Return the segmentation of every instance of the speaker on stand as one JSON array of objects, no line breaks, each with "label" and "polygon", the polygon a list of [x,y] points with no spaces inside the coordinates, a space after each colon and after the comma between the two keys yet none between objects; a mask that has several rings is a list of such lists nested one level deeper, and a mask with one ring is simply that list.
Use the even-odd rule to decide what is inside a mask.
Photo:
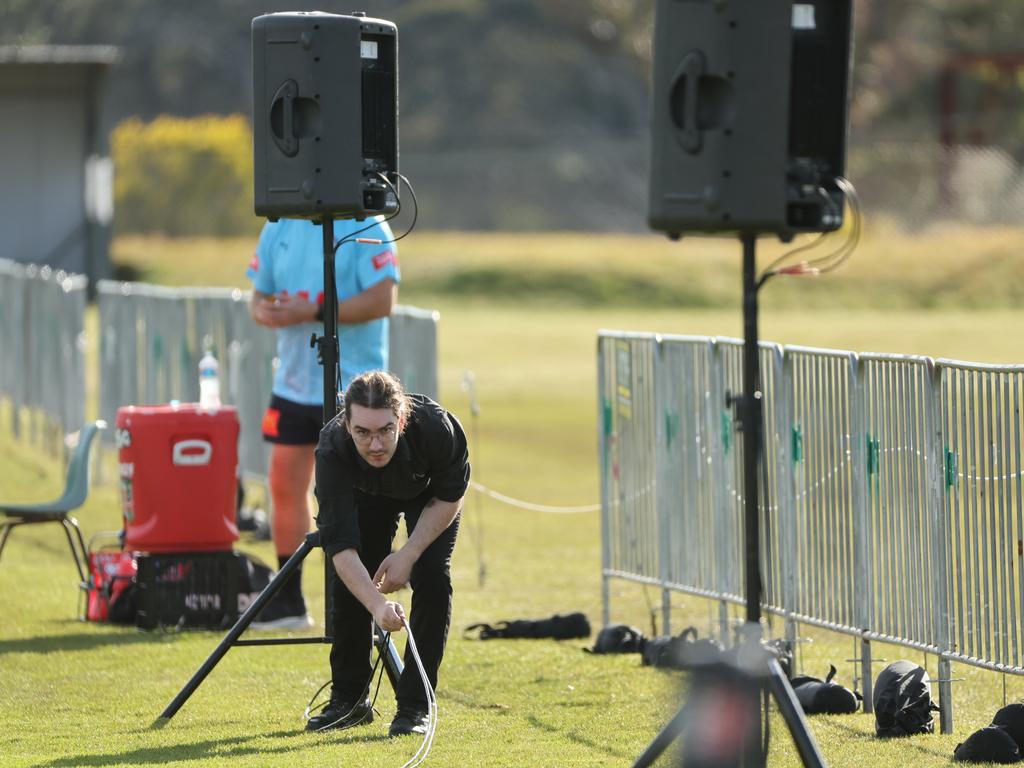
[{"label": "speaker on stand", "polygon": [[[799,233],[837,231],[842,225],[847,183],[844,177],[852,0],[657,0],[654,40],[651,177],[648,215],[649,225],[675,239],[689,233],[725,235],[741,239],[744,331],[743,395],[734,399],[743,433],[744,560],[746,619],[740,655],[756,662],[745,669],[722,664],[695,671],[694,694],[636,761],[633,768],[649,767],[670,743],[683,733],[682,763],[689,768],[716,768],[763,765],[766,759],[760,744],[762,718],[751,716],[765,691],[775,699],[805,766],[826,764],[780,665],[761,650],[761,606],[759,482],[763,426],[758,333],[758,290],[765,280],[756,278],[756,237],[767,233],[787,242]],[[707,729],[699,726],[709,717],[734,723],[734,734],[728,745],[710,744]],[[720,703],[744,700],[730,709]]]},{"label": "speaker on stand", "polygon": [[[316,12],[289,12],[261,15],[252,21],[253,84],[254,186],[255,213],[274,221],[284,217],[318,221],[323,228],[324,298],[324,335],[316,340],[324,370],[323,424],[336,416],[338,350],[334,218],[363,219],[398,213],[398,38],[395,24],[356,13],[345,15]],[[325,643],[333,642],[334,609],[331,591],[338,578],[329,562],[325,570],[326,606],[325,637],[242,640],[240,636],[311,551],[320,546],[319,532],[312,531],[158,718],[158,725],[172,718],[232,646]],[[392,686],[396,687],[404,665],[392,640],[376,627],[376,643]]]}]

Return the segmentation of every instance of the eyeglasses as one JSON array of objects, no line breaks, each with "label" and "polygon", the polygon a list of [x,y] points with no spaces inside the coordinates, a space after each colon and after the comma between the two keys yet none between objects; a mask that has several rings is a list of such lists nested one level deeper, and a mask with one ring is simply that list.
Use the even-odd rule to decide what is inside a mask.
[{"label": "eyeglasses", "polygon": [[378,430],[370,430],[360,427],[352,427],[350,430],[351,436],[356,443],[362,445],[368,445],[372,442],[374,438],[378,438],[381,444],[388,444],[395,441],[398,435],[397,425],[391,423]]}]

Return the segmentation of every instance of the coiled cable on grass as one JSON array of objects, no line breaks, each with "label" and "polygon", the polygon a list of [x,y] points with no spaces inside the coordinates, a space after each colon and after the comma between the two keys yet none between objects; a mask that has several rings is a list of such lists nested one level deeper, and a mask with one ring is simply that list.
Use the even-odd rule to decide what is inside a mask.
[{"label": "coiled cable on grass", "polygon": [[[383,665],[383,649],[387,644],[390,638],[390,633],[385,633],[384,637],[378,648],[378,657],[362,692],[349,711],[335,720],[317,729],[317,733],[332,728],[339,722],[350,716],[355,709],[367,696],[375,674],[379,675],[371,704],[370,711],[373,711],[380,689],[384,670]],[[316,710],[322,709],[330,703],[330,699],[317,703],[315,699],[334,681],[328,680],[312,696],[303,713],[304,720],[308,721]],[[366,718],[365,714],[362,718],[339,729],[344,730],[363,723]]]},{"label": "coiled cable on grass", "polygon": [[[416,768],[427,758],[435,736],[438,718],[438,707],[435,693],[430,683],[417,648],[413,634],[404,616],[402,621],[407,633],[409,649],[420,676],[426,697],[428,709],[427,715],[428,723],[424,738],[416,752],[401,768]],[[378,657],[362,693],[350,711],[331,723],[316,730],[322,731],[332,728],[335,724],[349,716],[356,706],[363,701],[368,693],[374,677],[380,667],[377,685],[371,704],[372,710],[380,690],[383,673],[383,650],[391,634],[387,633],[378,648]],[[328,681],[321,686],[311,699],[304,712],[305,720],[309,719],[313,710],[325,706],[328,702],[314,705],[315,700],[332,681]],[[338,730],[343,730],[361,724],[365,717]]]},{"label": "coiled cable on grass", "polygon": [[412,758],[404,764],[401,768],[414,768],[422,763],[429,753],[435,735],[438,717],[436,695],[430,683],[424,668],[412,633],[408,623],[403,616],[402,621],[407,633],[409,647],[422,681],[427,699],[428,711],[428,721],[427,730],[419,748]]}]

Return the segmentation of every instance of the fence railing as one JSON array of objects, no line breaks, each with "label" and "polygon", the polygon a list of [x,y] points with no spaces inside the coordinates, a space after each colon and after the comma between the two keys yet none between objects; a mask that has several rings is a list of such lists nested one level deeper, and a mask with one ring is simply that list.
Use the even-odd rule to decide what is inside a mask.
[{"label": "fence railing", "polygon": [[[249,293],[236,289],[200,288],[170,288],[139,283],[99,281],[97,295],[99,310],[99,416],[113,425],[118,407],[133,404],[157,404],[177,400],[191,403],[198,399],[198,361],[207,347],[216,351],[221,365],[222,400],[238,408],[241,427],[238,464],[246,475],[264,476],[268,451],[259,434],[263,411],[269,401],[276,354],[275,334],[251,321],[248,309]],[[85,339],[86,277],[0,259],[0,397],[10,402],[13,413],[11,424],[16,436],[22,430],[22,411],[29,410],[29,429],[51,433],[55,447],[63,434],[77,429],[84,423],[86,406]],[[390,367],[411,391],[438,397],[437,340],[437,311],[399,305],[390,319]],[[103,436],[108,443],[114,439],[112,429]]]},{"label": "fence railing", "polygon": [[[1024,673],[1024,491],[1020,436],[1024,425],[1024,366],[990,366],[912,356],[863,354],[761,343],[765,445],[760,471],[764,609],[786,618],[787,633],[795,637],[796,623],[808,623],[861,638],[860,683],[870,712],[872,678],[870,640],[883,640],[937,655],[942,731],[952,731],[951,660],[1018,675]],[[670,594],[679,591],[720,601],[721,633],[728,640],[728,603],[743,603],[742,442],[730,404],[740,392],[741,344],[737,340],[605,332],[598,339],[604,621],[610,621],[610,578],[624,578],[662,587],[663,631],[670,632]]]},{"label": "fence railing", "polygon": [[29,419],[30,429],[42,428],[60,436],[81,426],[85,418],[84,405],[86,397],[84,334],[87,279],[83,276],[68,274],[62,271],[0,259],[0,394],[13,405],[12,427],[17,435],[22,428],[20,415],[23,409],[28,409],[33,418]]},{"label": "fence railing", "polygon": [[[249,293],[236,289],[194,288],[169,288],[138,283],[99,281],[97,298],[100,317],[100,415],[113,425],[118,407],[133,404],[157,404],[171,401],[194,402],[198,400],[198,363],[206,348],[214,350],[220,364],[221,400],[238,408],[241,427],[239,442],[239,467],[248,476],[265,476],[269,451],[260,434],[261,417],[269,401],[276,356],[274,331],[254,324],[248,311]],[[436,328],[439,316],[437,311],[398,306],[391,317],[389,366],[410,390],[437,397]]]}]

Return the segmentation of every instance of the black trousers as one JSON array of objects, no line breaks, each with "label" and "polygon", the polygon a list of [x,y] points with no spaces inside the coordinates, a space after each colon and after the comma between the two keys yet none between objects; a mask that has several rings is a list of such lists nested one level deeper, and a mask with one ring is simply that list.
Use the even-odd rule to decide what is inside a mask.
[{"label": "black trousers", "polygon": [[[413,593],[409,622],[425,670],[432,687],[436,689],[438,671],[443,655],[451,619],[452,592],[450,566],[460,520],[457,516],[452,524],[425,550],[412,569],[410,583]],[[372,672],[372,616],[338,579],[334,579],[334,633],[330,659],[334,697],[354,701],[363,691]],[[361,538],[360,558],[372,578],[382,561],[391,551],[400,513],[404,513],[407,533],[413,532],[425,504],[433,497],[428,493],[407,502],[364,494],[357,491],[356,496]],[[398,706],[427,710],[427,701],[419,671],[407,645],[403,670],[396,693]]]}]

